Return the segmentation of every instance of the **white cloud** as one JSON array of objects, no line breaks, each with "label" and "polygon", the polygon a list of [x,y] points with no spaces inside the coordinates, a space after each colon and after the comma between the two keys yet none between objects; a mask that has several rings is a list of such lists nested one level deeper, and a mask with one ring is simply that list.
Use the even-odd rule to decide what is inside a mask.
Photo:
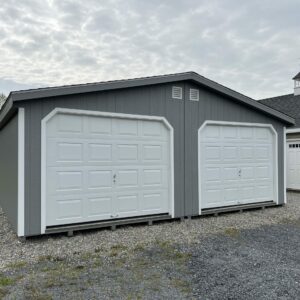
[{"label": "white cloud", "polygon": [[36,0],[18,1],[3,1],[0,12],[0,90],[17,89],[21,86],[30,87],[80,83],[170,73],[193,70],[220,83],[253,97],[259,98],[293,92],[291,78],[300,68],[300,56],[299,19],[297,9],[297,0],[286,1],[274,0],[242,2],[235,0],[224,1],[220,0],[205,1],[201,0],[161,0],[146,1],[136,0],[78,1],[55,0],[41,1]]}]

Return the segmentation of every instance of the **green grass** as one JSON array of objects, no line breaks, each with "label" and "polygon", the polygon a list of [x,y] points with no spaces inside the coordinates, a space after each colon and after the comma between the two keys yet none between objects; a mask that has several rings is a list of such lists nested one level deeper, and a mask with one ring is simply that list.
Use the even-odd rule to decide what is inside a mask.
[{"label": "green grass", "polygon": [[125,246],[121,244],[115,244],[117,245],[113,245],[110,249],[109,256],[112,257],[116,257],[122,252],[126,251],[128,248]]},{"label": "green grass", "polygon": [[179,279],[173,279],[171,282],[172,286],[184,293],[189,293],[191,292],[191,288],[189,282]]},{"label": "green grass", "polygon": [[224,231],[224,234],[230,237],[234,238],[238,238],[240,234],[240,231],[237,229],[232,227],[228,227],[230,228],[226,228]]},{"label": "green grass", "polygon": [[55,262],[61,262],[65,261],[65,258],[63,258],[58,256],[46,255],[42,255],[44,256],[39,256],[38,258],[38,262],[48,262],[46,261]]},{"label": "green grass", "polygon": [[7,267],[11,269],[18,269],[23,268],[27,266],[27,262],[23,261],[18,261],[20,262],[16,262],[8,264]]},{"label": "green grass", "polygon": [[15,280],[11,278],[7,277],[3,275],[0,275],[0,287],[4,287],[9,286],[15,283]]}]

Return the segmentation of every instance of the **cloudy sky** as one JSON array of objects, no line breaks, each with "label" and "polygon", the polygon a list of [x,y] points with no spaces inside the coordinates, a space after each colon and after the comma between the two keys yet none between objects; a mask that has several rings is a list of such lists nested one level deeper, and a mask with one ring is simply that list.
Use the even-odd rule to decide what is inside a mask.
[{"label": "cloudy sky", "polygon": [[188,71],[193,70],[207,77],[256,99],[276,95],[291,93],[293,89],[292,77],[300,70],[300,35],[299,0],[255,0],[247,1],[225,0],[86,0],[9,0],[1,1],[0,12],[0,92],[7,94],[11,91],[29,88],[100,81]]}]

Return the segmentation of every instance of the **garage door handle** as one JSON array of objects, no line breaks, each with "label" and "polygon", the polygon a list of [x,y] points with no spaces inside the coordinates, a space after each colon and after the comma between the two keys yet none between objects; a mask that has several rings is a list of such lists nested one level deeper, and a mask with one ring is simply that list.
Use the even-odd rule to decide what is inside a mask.
[{"label": "garage door handle", "polygon": [[241,173],[242,171],[243,170],[239,169],[238,174],[239,177],[241,177]]},{"label": "garage door handle", "polygon": [[115,218],[119,216],[118,214],[114,215],[111,215],[111,218]]}]

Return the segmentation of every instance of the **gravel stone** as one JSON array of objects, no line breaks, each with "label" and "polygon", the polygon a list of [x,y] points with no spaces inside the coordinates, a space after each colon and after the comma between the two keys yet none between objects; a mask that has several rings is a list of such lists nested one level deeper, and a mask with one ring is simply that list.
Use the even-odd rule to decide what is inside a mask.
[{"label": "gravel stone", "polygon": [[84,252],[93,251],[97,248],[109,248],[115,244],[119,243],[129,247],[133,247],[140,242],[147,244],[151,243],[157,239],[171,241],[177,243],[194,243],[199,235],[203,237],[213,233],[216,233],[230,227],[242,229],[254,228],[263,225],[267,225],[274,224],[290,220],[297,220],[300,215],[300,193],[288,193],[288,204],[282,207],[267,208],[264,210],[256,210],[246,211],[242,213],[231,213],[221,214],[216,217],[211,216],[195,218],[181,222],[177,221],[172,221],[156,223],[152,226],[140,225],[119,227],[115,232],[108,229],[102,229],[90,231],[75,232],[73,237],[68,237],[64,234],[60,234],[29,238],[25,242],[21,242],[17,237],[8,222],[3,212],[0,210],[0,270],[7,264],[11,263],[17,260],[35,261],[41,256],[49,255],[65,257],[71,255],[75,252]]},{"label": "gravel stone", "polygon": [[[141,225],[121,227],[114,231],[104,229],[91,231],[75,232],[74,238],[62,234],[30,238],[22,243],[12,230],[3,212],[0,211],[0,275],[22,277],[18,283],[9,289],[9,297],[23,299],[23,290],[31,289],[31,297],[39,286],[39,280],[48,280],[44,270],[60,266],[66,269],[66,274],[72,273],[74,269],[78,271],[76,279],[61,277],[61,286],[56,283],[47,289],[53,299],[72,299],[80,294],[83,299],[93,299],[101,295],[102,299],[121,299],[120,295],[126,290],[127,295],[136,296],[137,290],[142,290],[141,298],[146,299],[189,299],[193,298],[214,299],[300,299],[300,253],[299,249],[300,235],[300,194],[289,192],[287,206],[247,211],[240,213],[228,213],[217,216],[197,217],[182,222],[172,221],[156,223],[152,226]],[[159,291],[153,291],[148,283],[159,274]]]}]

